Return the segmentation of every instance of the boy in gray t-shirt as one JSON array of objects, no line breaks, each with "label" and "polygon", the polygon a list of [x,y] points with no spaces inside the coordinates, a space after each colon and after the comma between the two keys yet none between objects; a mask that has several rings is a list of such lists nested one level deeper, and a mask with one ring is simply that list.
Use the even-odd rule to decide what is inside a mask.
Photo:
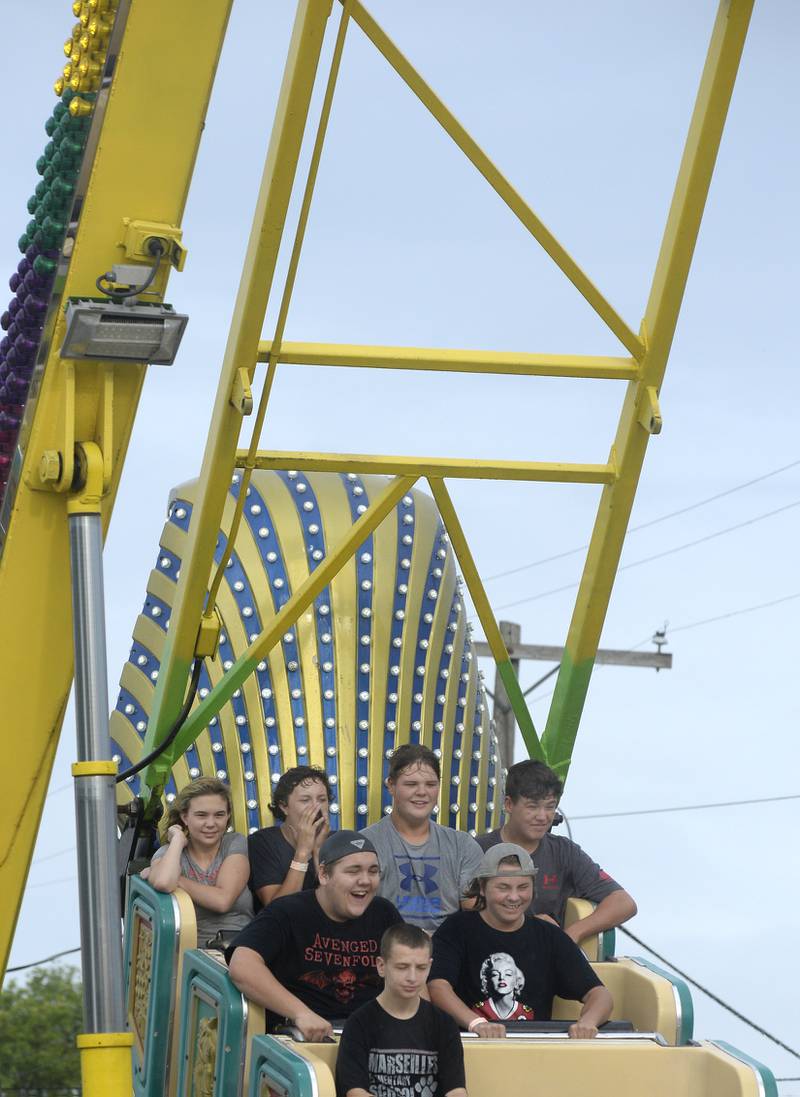
[{"label": "boy in gray t-shirt", "polygon": [[376,847],[381,867],[380,894],[394,904],[405,921],[431,932],[436,929],[446,916],[458,910],[465,890],[476,876],[482,857],[482,850],[470,835],[439,825],[430,818],[439,796],[440,777],[439,760],[430,749],[417,744],[404,744],[393,754],[386,785],[393,799],[392,813],[363,831]]}]

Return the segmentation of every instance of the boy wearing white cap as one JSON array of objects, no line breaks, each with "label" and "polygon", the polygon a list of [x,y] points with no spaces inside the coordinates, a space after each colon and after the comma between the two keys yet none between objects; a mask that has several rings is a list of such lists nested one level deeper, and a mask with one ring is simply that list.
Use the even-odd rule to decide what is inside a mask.
[{"label": "boy wearing white cap", "polygon": [[462,1028],[482,1038],[504,1037],[507,1025],[518,1020],[545,1021],[550,1019],[554,996],[582,1002],[580,1017],[568,1030],[571,1038],[591,1038],[609,1017],[614,1004],[610,994],[597,977],[582,952],[561,929],[530,914],[537,869],[523,847],[501,842],[487,851],[467,896],[475,899],[475,909],[452,913],[435,932],[429,990],[432,1002],[450,1014]]}]

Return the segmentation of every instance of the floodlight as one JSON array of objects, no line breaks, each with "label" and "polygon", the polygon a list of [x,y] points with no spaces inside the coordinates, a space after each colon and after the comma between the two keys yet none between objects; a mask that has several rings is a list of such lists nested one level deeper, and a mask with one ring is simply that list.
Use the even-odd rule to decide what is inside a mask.
[{"label": "floodlight", "polygon": [[72,297],[66,305],[66,335],[60,352],[61,358],[140,362],[170,365],[175,359],[188,319],[187,315],[176,313],[169,304],[120,303]]}]

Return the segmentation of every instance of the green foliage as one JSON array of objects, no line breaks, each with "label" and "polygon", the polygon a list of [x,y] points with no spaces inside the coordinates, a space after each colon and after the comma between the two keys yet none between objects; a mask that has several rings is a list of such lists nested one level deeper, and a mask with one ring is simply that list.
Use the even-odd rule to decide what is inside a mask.
[{"label": "green foliage", "polygon": [[0,995],[0,1091],[44,1093],[80,1089],[80,1065],[75,1040],[82,1027],[82,991],[76,970],[70,967],[47,967],[36,968],[25,983],[6,983]]}]

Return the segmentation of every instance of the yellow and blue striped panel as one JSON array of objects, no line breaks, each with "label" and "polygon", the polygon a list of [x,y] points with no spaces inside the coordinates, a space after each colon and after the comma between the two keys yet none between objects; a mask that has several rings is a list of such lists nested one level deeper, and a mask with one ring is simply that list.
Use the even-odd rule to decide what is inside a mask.
[{"label": "yellow and blue striped panel", "polygon": [[[235,826],[244,833],[273,822],[268,809],[274,784],[285,769],[304,762],[324,767],[334,789],[332,825],[359,828],[377,820],[390,806],[384,783],[392,751],[403,742],[424,742],[441,756],[443,778],[438,818],[449,825],[480,834],[499,820],[501,779],[496,742],[471,641],[454,554],[432,498],[415,488],[365,542],[351,559],[175,765],[165,792],[168,799],[193,776],[217,774],[232,785]],[[222,632],[218,658],[206,661],[199,686],[202,697],[341,539],[387,482],[384,477],[346,474],[255,471],[249,488],[243,520],[218,598]],[[140,756],[197,486],[192,482],[175,490],[128,661],[124,668],[110,732],[122,767]],[[215,555],[222,555],[239,490],[239,476],[233,477]],[[139,778],[132,778],[119,794],[126,799],[137,793]]]}]

